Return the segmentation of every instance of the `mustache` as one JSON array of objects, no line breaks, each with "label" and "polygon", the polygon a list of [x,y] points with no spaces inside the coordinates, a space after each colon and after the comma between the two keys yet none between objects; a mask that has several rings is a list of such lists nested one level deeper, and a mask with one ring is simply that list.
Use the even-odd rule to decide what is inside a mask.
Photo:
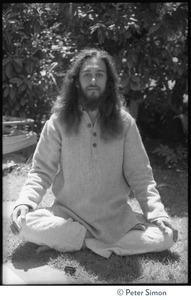
[{"label": "mustache", "polygon": [[90,88],[95,89],[101,89],[99,87],[94,85],[95,86],[90,86],[86,89],[92,89]]}]

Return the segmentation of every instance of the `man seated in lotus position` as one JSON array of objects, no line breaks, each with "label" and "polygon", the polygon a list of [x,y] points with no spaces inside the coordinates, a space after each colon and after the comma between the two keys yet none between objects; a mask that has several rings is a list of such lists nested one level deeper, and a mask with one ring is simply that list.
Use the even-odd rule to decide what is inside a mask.
[{"label": "man seated in lotus position", "polygon": [[[106,51],[94,49],[84,49],[77,55],[65,77],[62,90],[53,107],[51,116],[44,126],[33,157],[33,163],[26,182],[22,189],[11,216],[11,230],[20,238],[46,248],[52,248],[62,252],[78,251],[85,246],[98,254],[107,258],[113,253],[120,255],[129,255],[142,253],[162,251],[170,248],[176,240],[177,232],[161,201],[153,175],[151,166],[134,119],[123,107],[118,87],[118,78],[113,59]],[[51,208],[37,208],[47,190],[51,185],[55,199]],[[140,204],[143,214],[137,214],[126,201],[131,189]]]}]

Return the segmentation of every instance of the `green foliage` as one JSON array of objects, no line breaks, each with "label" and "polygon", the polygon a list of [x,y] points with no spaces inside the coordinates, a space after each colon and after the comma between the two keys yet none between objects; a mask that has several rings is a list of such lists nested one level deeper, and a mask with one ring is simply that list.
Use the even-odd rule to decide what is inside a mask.
[{"label": "green foliage", "polygon": [[[170,3],[25,3],[17,3],[4,4],[3,9],[3,96],[4,100],[3,109],[3,114],[9,114],[13,116],[26,115],[40,120],[43,114],[47,116],[51,104],[57,94],[66,71],[75,53],[85,47],[99,47],[109,52],[115,59],[120,78],[120,88],[126,99],[126,103],[131,109],[136,118],[140,103],[145,103],[148,110],[150,106],[150,99],[154,94],[153,103],[161,112],[161,118],[165,119],[166,112],[173,111],[175,117],[183,114],[183,95],[188,95],[187,72],[187,56],[188,8],[187,3]],[[176,83],[172,90],[169,86],[169,81]],[[154,80],[156,86],[150,86]],[[155,118],[151,122],[155,124]]]},{"label": "green foliage", "polygon": [[165,158],[165,164],[169,165],[176,165],[180,162],[181,163],[185,163],[187,160],[187,149],[180,145],[175,149],[171,149],[169,146],[160,144],[160,146],[156,148],[153,152],[164,158]]}]

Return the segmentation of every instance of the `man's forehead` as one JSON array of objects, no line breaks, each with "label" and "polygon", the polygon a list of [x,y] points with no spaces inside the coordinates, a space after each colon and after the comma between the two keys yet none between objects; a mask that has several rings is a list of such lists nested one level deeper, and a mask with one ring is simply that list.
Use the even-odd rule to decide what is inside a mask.
[{"label": "man's forehead", "polygon": [[94,57],[92,58],[87,58],[83,64],[82,63],[81,71],[85,71],[85,70],[93,68],[105,71],[106,73],[106,67],[105,62],[100,58]]}]

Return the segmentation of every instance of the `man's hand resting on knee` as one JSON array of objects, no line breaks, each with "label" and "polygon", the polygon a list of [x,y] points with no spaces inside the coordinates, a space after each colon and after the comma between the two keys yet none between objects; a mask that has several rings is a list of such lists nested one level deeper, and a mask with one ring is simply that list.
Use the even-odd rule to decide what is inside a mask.
[{"label": "man's hand resting on knee", "polygon": [[171,228],[173,232],[173,238],[174,242],[176,242],[178,238],[178,231],[173,224],[173,222],[168,218],[164,217],[160,217],[156,219],[152,221],[152,220],[150,220],[152,224],[153,223],[155,224],[165,233],[167,233],[168,232],[167,227]]},{"label": "man's hand resting on knee", "polygon": [[11,222],[10,227],[13,233],[13,234],[18,235],[21,229],[21,228],[18,222],[18,220],[19,216],[21,221],[26,219],[26,214],[30,211],[29,206],[25,205],[20,205],[16,207],[13,211],[11,215]]}]

